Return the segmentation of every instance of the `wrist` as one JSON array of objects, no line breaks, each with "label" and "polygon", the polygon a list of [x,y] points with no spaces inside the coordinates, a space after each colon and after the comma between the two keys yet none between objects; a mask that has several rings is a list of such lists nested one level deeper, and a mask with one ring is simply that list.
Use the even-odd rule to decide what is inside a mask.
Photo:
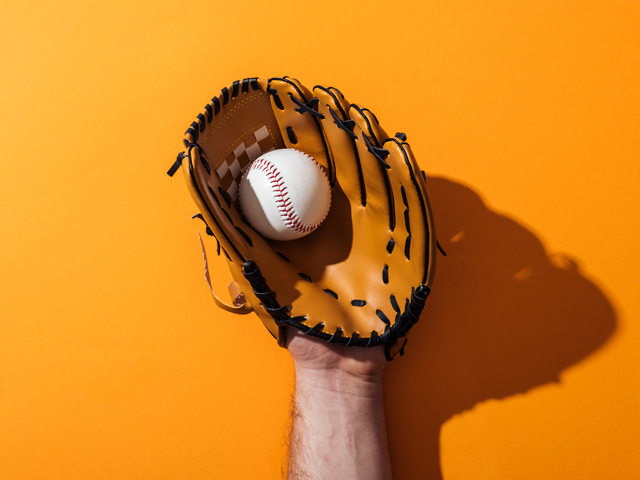
[{"label": "wrist", "polygon": [[383,370],[365,374],[352,372],[347,370],[330,368],[326,369],[312,368],[308,366],[295,364],[296,385],[298,389],[310,390],[321,394],[325,392],[331,395],[340,395],[353,397],[370,398],[380,396],[381,398],[383,391]]},{"label": "wrist", "polygon": [[341,478],[379,480],[391,478],[391,471],[384,413],[382,370],[378,373],[368,375],[354,374],[346,369],[322,368],[296,363],[296,384],[292,418],[290,470],[290,478],[304,478],[308,475],[319,478]]},{"label": "wrist", "polygon": [[349,347],[325,342],[320,339],[308,336],[289,326],[287,333],[287,348],[292,356],[297,374],[303,376],[312,376],[325,379],[329,381],[338,381],[361,380],[368,383],[382,382],[382,377],[387,363],[384,354],[384,346],[379,346],[370,348],[360,347]]}]

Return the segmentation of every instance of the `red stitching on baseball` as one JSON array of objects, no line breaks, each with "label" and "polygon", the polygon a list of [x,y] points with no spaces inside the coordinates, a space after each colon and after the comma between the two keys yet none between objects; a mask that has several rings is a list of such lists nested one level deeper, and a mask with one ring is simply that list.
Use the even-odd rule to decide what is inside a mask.
[{"label": "red stitching on baseball", "polygon": [[[276,199],[276,204],[285,224],[290,228],[300,233],[306,233],[315,229],[323,222],[326,217],[314,224],[308,225],[302,222],[291,205],[291,200],[288,196],[287,188],[279,172],[271,162],[261,157],[254,161],[244,173],[241,182],[245,178],[249,171],[253,169],[264,172],[266,176],[269,180]],[[315,163],[319,168],[329,183],[328,177],[325,171],[317,161],[311,156],[298,150],[291,149],[304,155]],[[331,205],[331,198],[330,202],[329,209]]]}]

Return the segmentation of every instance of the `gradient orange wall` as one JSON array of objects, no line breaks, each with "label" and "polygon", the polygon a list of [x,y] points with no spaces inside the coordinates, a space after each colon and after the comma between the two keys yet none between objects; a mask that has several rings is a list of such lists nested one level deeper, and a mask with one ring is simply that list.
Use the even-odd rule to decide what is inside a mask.
[{"label": "gradient orange wall", "polygon": [[[640,4],[636,1],[576,1],[330,2],[4,1],[0,9],[0,136],[3,153],[0,182],[0,479],[196,479],[279,478],[285,450],[283,436],[292,390],[292,364],[286,351],[278,348],[255,317],[236,318],[215,308],[203,279],[194,208],[180,176],[171,179],[165,174],[180,149],[183,132],[210,98],[231,81],[248,76],[292,75],[311,86],[320,83],[338,86],[348,99],[373,109],[388,132],[405,131],[422,167],[427,171],[440,240],[450,256],[440,259],[434,293],[407,346],[407,355],[388,366],[385,389],[395,479],[628,479],[640,477],[640,221]],[[222,269],[215,288],[223,290],[228,276]]]}]

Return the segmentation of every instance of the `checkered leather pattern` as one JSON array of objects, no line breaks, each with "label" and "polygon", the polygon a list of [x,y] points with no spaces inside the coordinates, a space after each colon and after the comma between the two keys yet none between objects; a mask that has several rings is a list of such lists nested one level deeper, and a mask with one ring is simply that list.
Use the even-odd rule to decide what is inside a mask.
[{"label": "checkered leather pattern", "polygon": [[263,154],[275,149],[275,141],[269,130],[268,125],[264,124],[253,131],[248,133],[244,138],[240,139],[237,145],[232,146],[231,152],[225,156],[221,163],[217,166],[216,171],[220,179],[220,184],[227,192],[234,202],[238,195],[238,186],[243,173],[253,161]]}]

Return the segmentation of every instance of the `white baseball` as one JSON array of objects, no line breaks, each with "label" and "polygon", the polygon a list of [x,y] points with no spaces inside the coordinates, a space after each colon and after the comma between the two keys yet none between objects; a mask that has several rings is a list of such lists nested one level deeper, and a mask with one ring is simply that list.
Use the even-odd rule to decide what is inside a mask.
[{"label": "white baseball", "polygon": [[272,240],[291,240],[303,237],[318,228],[328,214],[331,204],[331,190],[329,181],[325,171],[313,157],[294,149],[278,149],[264,154],[258,158],[245,170],[239,186],[239,202],[243,214],[252,227],[262,235]]}]

